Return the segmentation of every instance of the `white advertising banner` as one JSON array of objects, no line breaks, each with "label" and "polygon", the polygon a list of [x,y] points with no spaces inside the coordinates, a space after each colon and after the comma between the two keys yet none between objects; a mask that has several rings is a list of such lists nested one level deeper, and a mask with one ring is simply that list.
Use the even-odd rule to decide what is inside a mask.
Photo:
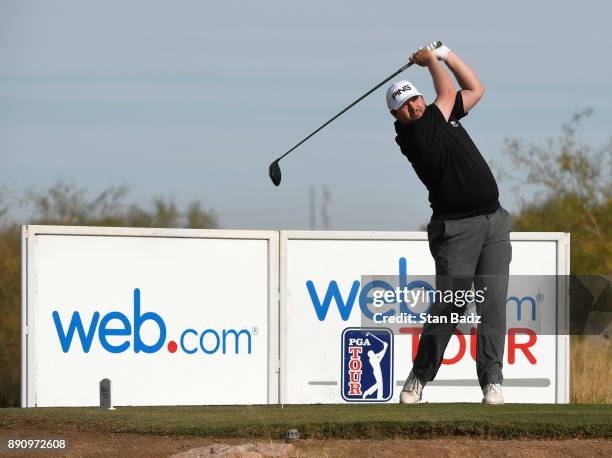
[{"label": "white advertising banner", "polygon": [[[360,335],[354,330],[363,326],[363,314],[375,312],[371,299],[374,279],[392,275],[401,282],[404,277],[434,279],[435,269],[425,233],[319,232],[282,231],[281,237],[281,403],[336,403],[368,400],[372,401],[397,402],[402,385],[410,371],[421,331],[418,326],[408,324],[395,328],[393,343],[385,344],[385,332],[365,329]],[[529,234],[513,233],[512,238],[513,255],[507,305],[508,332],[506,338],[504,369],[504,394],[506,402],[535,403],[569,403],[569,340],[567,335],[557,335],[554,327],[568,317],[565,294],[558,284],[558,276],[569,274],[569,235],[559,233]],[[449,343],[435,381],[429,384],[423,392],[423,402],[480,402],[482,398],[476,375],[474,325],[460,325]],[[373,395],[378,382],[392,376],[392,394],[381,387],[378,396]],[[393,358],[392,364],[386,363],[385,358]]]},{"label": "white advertising banner", "polygon": [[[22,232],[22,406],[99,406],[101,380],[110,379],[113,405],[178,405],[379,402],[397,402],[401,387],[411,368],[420,336],[419,325],[374,326],[363,317],[375,311],[371,295],[384,276],[400,283],[421,279],[408,285],[415,291],[432,280],[435,272],[425,232],[346,232],[248,231],[24,226]],[[512,233],[513,256],[507,304],[507,332],[504,365],[504,394],[506,402],[564,403],[569,401],[569,337],[555,331],[555,325],[567,328],[568,310],[562,276],[569,274],[569,235],[558,233]],[[476,379],[474,324],[461,324],[449,342],[440,371],[424,391],[423,402],[480,402],[482,396]]]},{"label": "white advertising banner", "polygon": [[87,406],[99,404],[99,382],[106,378],[111,380],[113,405],[179,405],[277,403],[277,379],[277,283],[278,232],[84,228],[28,226],[24,229],[23,252],[27,266],[24,275],[27,293],[24,298],[24,406]]}]

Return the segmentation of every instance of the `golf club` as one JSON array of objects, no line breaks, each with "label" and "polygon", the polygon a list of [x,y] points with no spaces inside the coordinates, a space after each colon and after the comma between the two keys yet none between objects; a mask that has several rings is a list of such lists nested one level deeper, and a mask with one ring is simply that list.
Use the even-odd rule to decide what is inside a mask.
[{"label": "golf club", "polygon": [[373,337],[379,341],[380,342],[384,344],[384,342],[379,338],[370,332],[367,332],[366,335],[367,337],[368,335]]},{"label": "golf club", "polygon": [[[279,186],[282,176],[279,161],[333,121],[387,82],[414,64],[413,62],[409,62],[396,71],[360,97],[345,108],[311,133],[277,159],[272,162],[269,167],[269,175],[274,185]],[[442,44],[439,40],[434,47],[439,48]]]}]

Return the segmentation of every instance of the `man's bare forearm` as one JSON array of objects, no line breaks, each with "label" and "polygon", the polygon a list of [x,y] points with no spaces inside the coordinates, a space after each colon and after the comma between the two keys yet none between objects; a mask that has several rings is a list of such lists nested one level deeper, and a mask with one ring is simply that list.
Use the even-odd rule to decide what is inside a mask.
[{"label": "man's bare forearm", "polygon": [[437,60],[433,59],[427,66],[432,78],[433,83],[436,94],[438,97],[446,95],[450,93],[454,97],[455,88],[451,78],[447,71],[444,68]]},{"label": "man's bare forearm", "polygon": [[449,68],[457,80],[457,81],[462,89],[477,91],[482,90],[484,93],[484,86],[476,74],[469,65],[464,62],[454,51],[450,51],[446,59],[446,63]]},{"label": "man's bare forearm", "polygon": [[446,64],[455,77],[462,90],[464,109],[467,112],[478,102],[484,93],[485,89],[484,86],[476,74],[469,65],[466,64],[457,54],[450,50],[446,58]]},{"label": "man's bare forearm", "polygon": [[452,110],[455,98],[455,87],[451,78],[447,70],[434,58],[432,62],[429,63],[428,68],[431,75],[436,94],[437,96],[434,102],[437,105],[445,119],[448,121]]}]

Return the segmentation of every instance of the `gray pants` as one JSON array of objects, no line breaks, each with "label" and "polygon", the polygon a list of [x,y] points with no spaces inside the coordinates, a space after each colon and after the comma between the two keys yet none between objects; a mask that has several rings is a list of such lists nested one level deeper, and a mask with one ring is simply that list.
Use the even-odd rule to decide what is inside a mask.
[{"label": "gray pants", "polygon": [[[491,214],[455,220],[432,219],[427,228],[430,250],[435,260],[436,272],[436,289],[443,292],[450,290],[469,290],[473,282],[475,290],[485,291],[483,302],[476,304],[477,312],[481,318],[477,333],[477,372],[479,383],[482,387],[489,383],[503,383],[502,371],[506,328],[506,301],[508,285],[509,269],[512,253],[509,236],[511,229],[511,218],[508,212],[500,207],[497,211]],[[423,383],[433,381],[442,362],[444,352],[456,325],[450,322],[450,313],[465,313],[466,306],[459,307],[454,304],[437,301],[432,306],[429,313],[436,316],[447,316],[448,323],[425,323],[413,367],[413,374]]]}]

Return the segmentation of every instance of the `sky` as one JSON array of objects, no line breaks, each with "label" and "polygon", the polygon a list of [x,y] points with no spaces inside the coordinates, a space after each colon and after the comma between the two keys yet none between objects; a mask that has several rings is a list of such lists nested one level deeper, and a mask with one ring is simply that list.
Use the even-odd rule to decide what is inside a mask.
[{"label": "sky", "polygon": [[[431,216],[425,188],[394,142],[393,120],[386,108],[384,87],[370,96],[282,160],[283,183],[276,189],[266,175],[269,164],[321,124],[404,64],[412,52],[430,41],[441,40],[475,69],[486,88],[486,95],[462,123],[496,173],[513,170],[502,150],[505,137],[542,145],[559,134],[561,125],[574,113],[590,106],[595,111],[579,131],[584,141],[596,146],[612,138],[612,61],[611,2],[603,1],[424,2],[418,1],[222,1],[59,1],[0,0],[0,188],[9,199],[14,217],[27,223],[27,216],[15,202],[27,189],[43,190],[60,180],[87,189],[92,196],[110,186],[125,185],[131,190],[127,200],[146,207],[156,197],[172,198],[182,208],[195,199],[216,211],[223,229],[309,229],[309,190],[314,189],[319,208],[324,187],[330,191],[328,211],[332,230],[416,230]],[[412,80],[430,103],[435,98],[428,70],[412,66],[400,78]],[[501,203],[512,212],[518,210],[513,182],[500,181]]]}]

